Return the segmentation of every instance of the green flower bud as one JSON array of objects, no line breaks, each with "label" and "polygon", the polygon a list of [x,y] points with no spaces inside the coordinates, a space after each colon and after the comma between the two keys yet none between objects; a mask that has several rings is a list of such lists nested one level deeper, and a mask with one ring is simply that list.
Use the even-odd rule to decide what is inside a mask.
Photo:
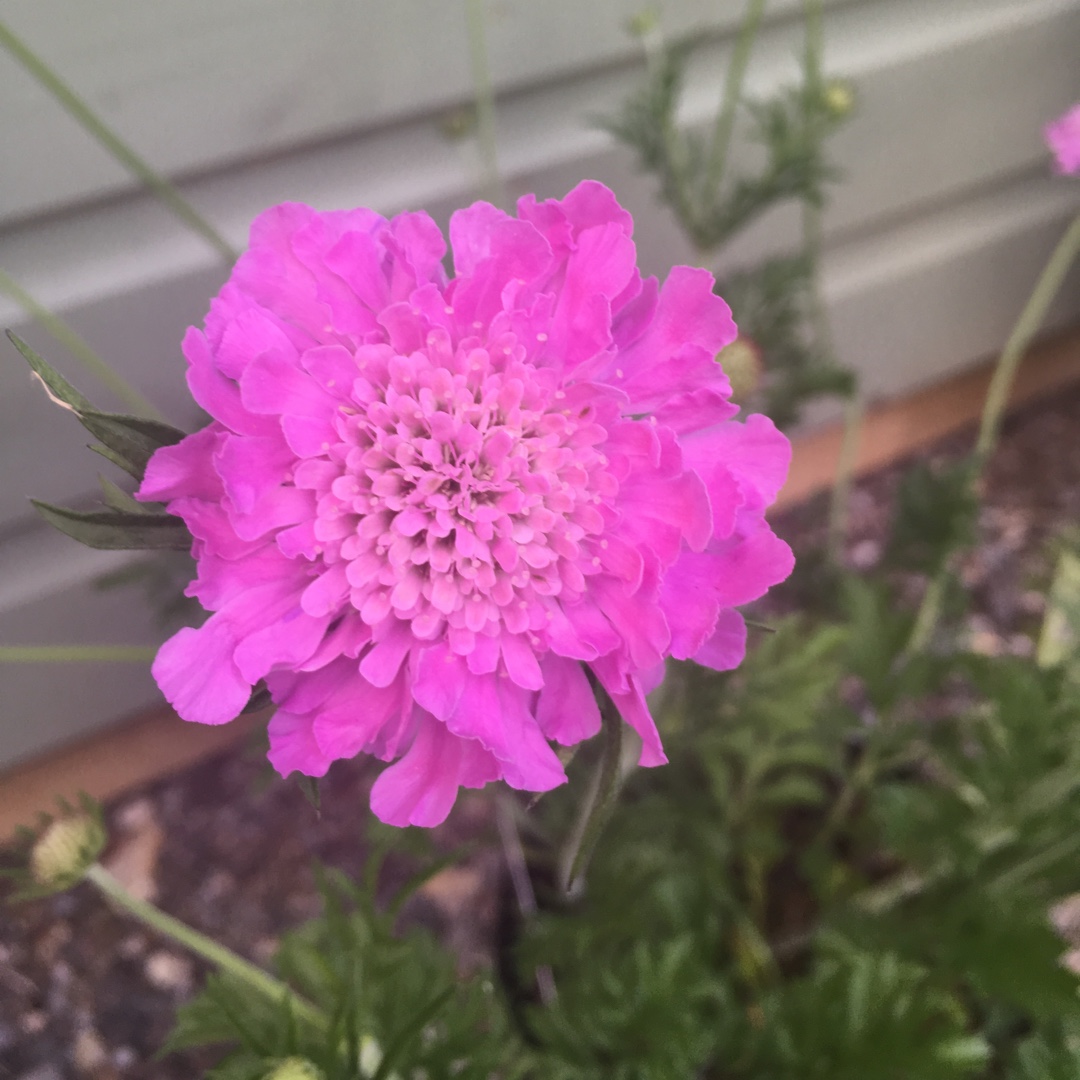
[{"label": "green flower bud", "polygon": [[659,29],[660,23],[659,12],[653,7],[649,7],[632,16],[627,22],[627,31],[635,37],[644,38],[654,33]]},{"label": "green flower bud", "polygon": [[106,834],[101,821],[87,813],[59,818],[50,822],[31,848],[29,860],[29,875],[38,889],[50,892],[60,892],[78,883],[97,860],[106,842]]},{"label": "green flower bud", "polygon": [[838,119],[845,117],[853,111],[856,102],[854,89],[851,83],[845,80],[835,79],[827,82],[822,91],[824,104],[831,116]]},{"label": "green flower bud", "polygon": [[281,1060],[264,1076],[264,1080],[323,1080],[323,1073],[312,1063],[304,1058],[292,1056]]},{"label": "green flower bud", "polygon": [[744,404],[757,389],[761,382],[763,374],[763,366],[760,348],[750,339],[740,335],[736,340],[720,351],[716,358],[732,385],[732,399],[738,404]]}]

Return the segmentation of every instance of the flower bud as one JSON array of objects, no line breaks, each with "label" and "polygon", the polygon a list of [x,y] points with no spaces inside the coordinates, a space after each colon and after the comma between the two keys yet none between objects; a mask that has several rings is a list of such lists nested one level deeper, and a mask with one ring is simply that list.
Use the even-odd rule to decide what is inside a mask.
[{"label": "flower bud", "polygon": [[745,404],[758,388],[763,377],[763,364],[760,348],[749,338],[741,335],[718,353],[717,359],[732,385],[732,399],[739,404]]},{"label": "flower bud", "polygon": [[834,79],[827,82],[822,91],[824,105],[831,116],[838,119],[848,116],[853,110],[855,106],[855,93],[852,84],[846,80]]},{"label": "flower bud", "polygon": [[645,38],[659,30],[660,22],[659,14],[655,7],[651,6],[633,15],[627,22],[627,28],[630,34],[639,38]]},{"label": "flower bud", "polygon": [[278,1062],[273,1069],[265,1074],[264,1080],[323,1080],[323,1073],[313,1063],[302,1057],[292,1056]]},{"label": "flower bud", "polygon": [[29,863],[30,876],[37,887],[50,892],[59,892],[71,887],[83,878],[86,872],[97,859],[105,845],[106,833],[101,822],[88,813],[54,819],[35,842],[30,854]]}]

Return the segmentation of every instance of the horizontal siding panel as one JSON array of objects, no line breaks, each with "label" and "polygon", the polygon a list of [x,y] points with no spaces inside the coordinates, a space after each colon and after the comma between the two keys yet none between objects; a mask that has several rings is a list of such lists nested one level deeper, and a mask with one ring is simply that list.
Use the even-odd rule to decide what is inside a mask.
[{"label": "horizontal siding panel", "polygon": [[[122,0],[72,5],[69,0],[7,0],[2,17],[99,112],[163,171],[198,172],[324,138],[441,111],[473,95],[464,0],[185,0],[181,3]],[[69,202],[126,189],[130,181],[12,60],[0,54],[0,99],[6,103],[0,126],[4,146],[21,148],[0,163],[0,220],[39,212]],[[640,0],[573,1],[489,0],[486,25],[494,84],[508,92],[602,66],[636,61],[640,48],[627,30],[628,20],[642,8]],[[737,25],[744,0],[667,0],[664,23],[671,34],[725,35]],[[768,18],[778,20],[798,9],[801,0],[773,0]]]},{"label": "horizontal siding panel", "polygon": [[[51,531],[37,530],[0,543],[0,642],[7,644],[81,644],[156,645],[164,635],[137,590],[124,589],[101,592],[92,583],[99,576],[124,564],[128,556],[84,550]],[[4,721],[0,726],[0,770],[49,746],[67,740],[160,699],[146,664],[85,663],[37,664],[0,664],[0,691]]]}]

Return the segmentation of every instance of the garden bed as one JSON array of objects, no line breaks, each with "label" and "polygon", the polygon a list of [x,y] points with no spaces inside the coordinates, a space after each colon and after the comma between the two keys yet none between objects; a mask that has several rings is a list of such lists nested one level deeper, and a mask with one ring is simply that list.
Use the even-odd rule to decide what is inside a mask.
[{"label": "garden bed", "polygon": [[[280,933],[317,913],[319,901],[310,867],[315,859],[356,876],[364,863],[367,791],[374,773],[359,762],[338,763],[322,786],[322,811],[318,815],[295,784],[275,779],[256,744],[247,744],[112,801],[108,811],[113,839],[109,865],[118,876],[175,915],[260,963],[269,960]],[[199,1075],[213,1057],[183,1053],[155,1058],[170,1028],[176,1006],[193,992],[205,972],[199,963],[109,909],[89,886],[66,894],[0,909],[0,1078],[16,1080],[64,1080],[79,1077],[183,1078]],[[977,546],[966,559],[961,576],[975,599],[966,629],[969,648],[989,654],[1030,652],[1051,566],[1046,541],[1080,515],[1080,386],[1013,416],[987,474],[986,496],[979,518]],[[410,917],[430,922],[448,935],[466,965],[487,963],[502,875],[493,848],[436,877],[410,906]],[[894,466],[858,483],[852,495],[848,561],[870,571],[881,557],[892,504],[904,466]],[[437,847],[450,852],[463,838],[491,831],[490,802],[471,794],[437,834]],[[780,517],[775,528],[798,552],[823,536],[827,502],[821,497]],[[933,459],[955,456],[970,446],[970,434],[951,436],[926,455]]]}]

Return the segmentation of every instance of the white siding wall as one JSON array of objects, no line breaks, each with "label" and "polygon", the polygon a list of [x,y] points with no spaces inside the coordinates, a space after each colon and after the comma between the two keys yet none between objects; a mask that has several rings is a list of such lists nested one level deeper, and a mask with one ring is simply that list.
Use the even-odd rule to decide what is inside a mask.
[{"label": "white siding wall", "polygon": [[[901,392],[987,354],[999,344],[1063,224],[1080,204],[1080,185],[1049,176],[1040,128],[1080,95],[1080,0],[836,0],[827,9],[826,70],[857,82],[860,112],[833,144],[846,178],[826,219],[826,291],[833,305],[837,344],[873,396]],[[252,215],[275,200],[301,199],[319,206],[428,207],[440,217],[474,196],[478,158],[471,140],[445,136],[441,119],[471,95],[462,0],[86,0],[2,0],[0,14],[152,162],[183,179],[186,192],[239,246]],[[178,343],[185,325],[199,320],[224,273],[213,253],[146,197],[13,61],[0,53],[0,265],[67,318],[179,423],[189,421]],[[641,0],[490,0],[490,59],[499,93],[500,156],[511,190],[559,195],[584,175],[603,179],[635,211],[643,263],[658,273],[691,253],[626,153],[589,125],[589,116],[614,110],[641,77],[638,48],[623,28]],[[0,642],[149,641],[156,633],[148,615],[120,625],[128,597],[92,595],[86,583],[114,561],[46,535],[27,512],[25,496],[74,499],[93,489],[95,467],[77,427],[44,400],[10,350],[0,353]],[[96,667],[64,669],[0,667],[0,765],[153,699],[145,671]],[[699,123],[712,109],[743,0],[666,0],[665,23],[673,34],[698,29],[702,40],[688,80],[685,119]],[[774,0],[749,83],[761,92],[796,77],[799,0]],[[742,240],[730,260],[742,262],[791,242],[795,218],[778,212]],[[0,297],[0,324],[13,326],[53,358],[59,350]],[[1072,295],[1054,313],[1058,322],[1080,316],[1080,295]]]}]

